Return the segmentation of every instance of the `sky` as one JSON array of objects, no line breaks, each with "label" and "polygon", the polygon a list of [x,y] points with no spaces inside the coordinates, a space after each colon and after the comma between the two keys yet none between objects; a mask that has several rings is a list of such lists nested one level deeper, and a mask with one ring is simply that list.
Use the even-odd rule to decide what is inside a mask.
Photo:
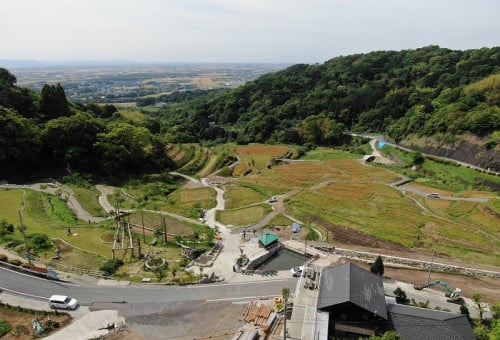
[{"label": "sky", "polygon": [[337,56],[381,50],[414,49],[430,45],[462,50],[476,48],[500,46],[500,1],[494,0],[191,0],[0,0],[0,59],[52,61],[98,61],[121,60],[144,62],[251,62],[320,63]]}]

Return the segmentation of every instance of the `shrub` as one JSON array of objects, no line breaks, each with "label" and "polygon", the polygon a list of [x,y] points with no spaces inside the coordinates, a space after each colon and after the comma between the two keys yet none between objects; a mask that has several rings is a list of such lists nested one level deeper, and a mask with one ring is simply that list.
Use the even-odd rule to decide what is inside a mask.
[{"label": "shrub", "polygon": [[0,254],[0,261],[3,262],[7,262],[8,258],[7,255],[3,254]]},{"label": "shrub", "polygon": [[114,259],[116,260],[111,259],[107,259],[104,263],[99,269],[104,272],[105,275],[111,275],[115,273],[122,264],[123,266],[124,262],[121,260]]},{"label": "shrub", "polygon": [[0,320],[0,338],[7,334],[10,331],[11,327],[9,323],[5,320]]},{"label": "shrub", "polygon": [[24,262],[21,264],[21,267],[28,269],[32,268],[30,267],[32,266],[28,263]]},{"label": "shrub", "polygon": [[31,241],[32,247],[36,250],[46,250],[52,248],[52,243],[48,236],[46,234],[42,234],[36,233],[38,234],[33,234],[31,237]]},{"label": "shrub", "polygon": [[404,290],[403,290],[399,287],[398,287],[392,292],[395,294],[396,298],[396,302],[399,303],[405,303],[407,300],[407,296]]},{"label": "shrub", "polygon": [[0,219],[0,235],[4,235],[15,232],[14,231],[14,226],[13,224],[8,222],[6,219],[2,219],[1,221]]}]

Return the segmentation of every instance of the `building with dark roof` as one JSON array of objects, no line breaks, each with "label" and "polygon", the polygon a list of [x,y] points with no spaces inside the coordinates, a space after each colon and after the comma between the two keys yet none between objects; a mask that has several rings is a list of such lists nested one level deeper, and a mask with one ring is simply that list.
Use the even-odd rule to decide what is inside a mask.
[{"label": "building with dark roof", "polygon": [[327,331],[323,330],[317,334],[326,334],[325,340],[333,337],[343,339],[357,339],[364,336],[381,335],[387,331],[395,331],[401,335],[404,340],[426,340],[443,339],[470,340],[475,339],[472,329],[465,315],[461,315],[402,305],[387,303],[384,295],[383,278],[351,263],[325,269],[321,274],[317,308],[323,315],[328,312],[327,322],[321,322],[322,327],[328,327]]},{"label": "building with dark roof", "polygon": [[475,339],[472,329],[465,315],[461,315],[414,307],[403,305],[394,304],[392,305],[387,305],[389,319],[385,330],[393,330],[400,334],[403,339],[416,339],[429,340],[433,339],[452,340],[460,339],[467,340],[471,340]]}]

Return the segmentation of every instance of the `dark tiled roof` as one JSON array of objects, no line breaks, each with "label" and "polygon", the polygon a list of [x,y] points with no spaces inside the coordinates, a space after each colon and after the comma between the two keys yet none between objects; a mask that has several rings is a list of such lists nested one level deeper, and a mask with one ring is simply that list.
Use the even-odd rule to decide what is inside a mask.
[{"label": "dark tiled roof", "polygon": [[390,327],[400,334],[404,340],[433,340],[437,339],[444,340],[474,340],[475,338],[471,327],[465,315],[461,315],[420,308],[401,305],[387,305]]},{"label": "dark tiled roof", "polygon": [[321,275],[320,291],[318,298],[318,309],[327,309],[332,306],[347,302],[350,302],[368,311],[387,320],[387,315],[382,278],[352,263],[347,264],[338,266],[324,270]]}]

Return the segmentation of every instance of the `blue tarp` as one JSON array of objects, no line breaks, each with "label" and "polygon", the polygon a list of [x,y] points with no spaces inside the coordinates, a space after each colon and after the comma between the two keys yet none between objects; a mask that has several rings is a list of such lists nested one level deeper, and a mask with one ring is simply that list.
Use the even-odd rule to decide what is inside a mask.
[{"label": "blue tarp", "polygon": [[297,233],[300,232],[300,225],[299,223],[295,223],[295,221],[292,225],[292,231],[293,233]]},{"label": "blue tarp", "polygon": [[379,141],[377,145],[378,145],[379,148],[381,148],[385,146],[386,142],[384,141]]}]

